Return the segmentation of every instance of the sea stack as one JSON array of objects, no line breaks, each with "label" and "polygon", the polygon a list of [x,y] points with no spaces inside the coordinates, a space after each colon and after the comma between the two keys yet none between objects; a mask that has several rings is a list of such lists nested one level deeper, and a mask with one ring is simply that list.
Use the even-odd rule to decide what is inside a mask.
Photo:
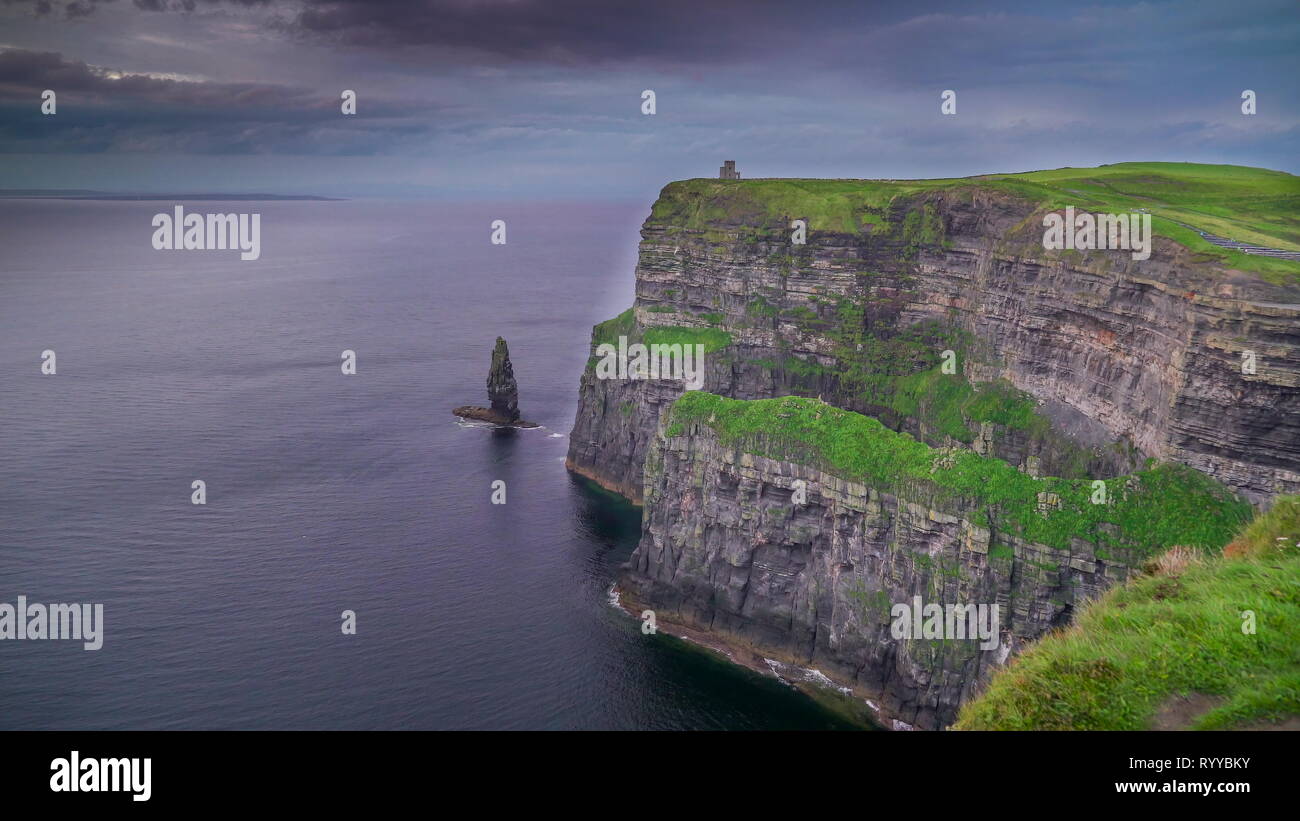
[{"label": "sea stack", "polygon": [[510,427],[533,428],[536,424],[520,419],[518,407],[518,388],[509,356],[508,346],[505,338],[497,337],[487,380],[487,387],[490,407],[462,406],[452,412],[459,417]]},{"label": "sea stack", "polygon": [[508,346],[503,337],[497,337],[492,357],[487,383],[487,388],[491,409],[512,421],[518,420],[518,389],[509,355]]}]

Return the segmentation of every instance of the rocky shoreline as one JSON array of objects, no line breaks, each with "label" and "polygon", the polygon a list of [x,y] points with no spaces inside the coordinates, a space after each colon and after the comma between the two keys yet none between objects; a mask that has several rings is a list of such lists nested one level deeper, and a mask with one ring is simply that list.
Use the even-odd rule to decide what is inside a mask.
[{"label": "rocky shoreline", "polygon": [[[912,726],[884,715],[873,698],[878,699],[879,694],[869,692],[857,682],[838,680],[817,669],[802,666],[801,660],[786,656],[778,651],[764,650],[734,638],[711,631],[698,630],[670,618],[664,618],[656,611],[657,630],[722,656],[730,662],[765,677],[774,678],[821,702],[825,706],[867,729],[884,730],[913,730]],[[638,621],[644,611],[653,608],[630,591],[616,585],[610,591],[617,599],[616,606]],[[798,674],[781,675],[778,670],[788,668]]]}]

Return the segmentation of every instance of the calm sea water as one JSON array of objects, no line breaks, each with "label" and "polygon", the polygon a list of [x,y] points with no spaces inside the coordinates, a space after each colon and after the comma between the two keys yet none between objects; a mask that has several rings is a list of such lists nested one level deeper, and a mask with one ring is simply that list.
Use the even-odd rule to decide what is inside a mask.
[{"label": "calm sea water", "polygon": [[[591,326],[629,306],[642,205],[461,206],[362,202],[192,203],[189,210],[262,213],[262,259],[243,263],[236,252],[164,252],[151,249],[151,217],[172,203],[0,201],[0,602],[103,602],[106,626],[103,650],[87,653],[78,642],[0,641],[0,729],[167,728],[544,729],[835,728],[844,725],[801,694],[668,637],[641,635],[639,624],[609,605],[607,590],[640,533],[638,511],[566,474],[563,463]],[[496,335],[508,338],[525,416],[545,429],[507,433],[460,427],[449,412],[454,405],[485,403],[485,377]],[[489,223],[507,220],[508,245],[489,244]],[[340,373],[342,350],[357,351],[358,375]],[[189,503],[194,478],[207,482],[207,506]],[[358,635],[341,635],[340,612],[356,611]],[[40,354],[56,351],[58,375],[40,375]],[[490,483],[507,482],[507,505],[490,504]]]}]

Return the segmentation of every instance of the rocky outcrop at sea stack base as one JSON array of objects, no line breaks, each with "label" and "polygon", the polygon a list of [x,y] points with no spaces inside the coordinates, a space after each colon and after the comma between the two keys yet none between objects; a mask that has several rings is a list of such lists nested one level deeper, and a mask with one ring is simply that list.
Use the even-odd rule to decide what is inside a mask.
[{"label": "rocky outcrop at sea stack base", "polygon": [[462,418],[510,427],[533,428],[539,425],[520,419],[518,407],[518,388],[509,354],[507,342],[501,337],[497,337],[487,381],[487,385],[490,407],[464,406],[455,408],[453,413]]}]

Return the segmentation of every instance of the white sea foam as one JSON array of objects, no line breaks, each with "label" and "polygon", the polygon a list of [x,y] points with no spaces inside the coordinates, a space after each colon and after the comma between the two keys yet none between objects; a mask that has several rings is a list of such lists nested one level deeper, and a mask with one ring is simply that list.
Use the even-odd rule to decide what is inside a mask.
[{"label": "white sea foam", "polygon": [[772,673],[775,678],[785,684],[789,684],[789,682],[782,676],[780,671],[784,667],[781,663],[771,659],[764,658],[765,663],[767,664]]},{"label": "white sea foam", "polygon": [[792,680],[797,678],[824,688],[832,689],[844,695],[852,695],[851,688],[838,685],[832,680],[820,671],[814,668],[803,668],[767,658],[763,659],[776,678],[786,684],[793,684]]},{"label": "white sea foam", "polygon": [[851,695],[852,691],[850,687],[839,686],[820,671],[816,669],[804,669],[805,680],[810,681],[822,686],[834,689],[843,694],[847,695]]}]

